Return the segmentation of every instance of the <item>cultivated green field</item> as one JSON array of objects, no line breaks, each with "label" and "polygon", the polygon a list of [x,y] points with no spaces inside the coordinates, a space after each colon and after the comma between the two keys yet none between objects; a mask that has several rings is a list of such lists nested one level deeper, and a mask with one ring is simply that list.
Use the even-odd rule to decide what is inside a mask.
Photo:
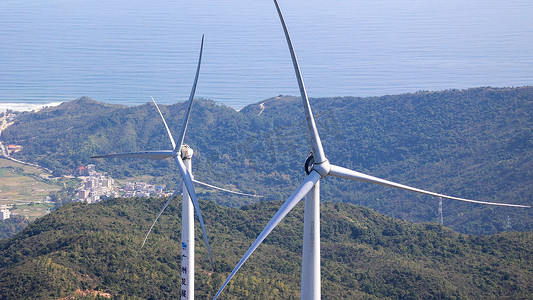
[{"label": "cultivated green field", "polygon": [[48,183],[41,179],[40,175],[46,173],[35,167],[27,166],[4,159],[0,159],[0,205],[18,205],[12,212],[26,216],[31,219],[33,219],[43,215],[48,211],[49,205],[43,204],[37,204],[44,202],[47,195],[51,192],[61,190],[61,186],[57,184]]}]

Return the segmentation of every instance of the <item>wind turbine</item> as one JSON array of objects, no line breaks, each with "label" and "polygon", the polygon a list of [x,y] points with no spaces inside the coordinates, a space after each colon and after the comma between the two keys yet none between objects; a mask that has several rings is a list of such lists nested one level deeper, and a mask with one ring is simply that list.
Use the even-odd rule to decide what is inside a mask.
[{"label": "wind turbine", "polygon": [[324,152],[312,112],[298,63],[288,31],[281,11],[277,1],[273,0],[281,22],[291,56],[305,112],[312,152],[305,162],[306,178],[295,192],[282,205],[241,259],[220,288],[214,298],[218,297],[239,269],[269,234],[297,203],[305,197],[303,250],[302,259],[301,288],[301,299],[321,299],[320,272],[320,227],[319,210],[320,196],[319,192],[320,180],[329,175],[337,177],[383,185],[438,197],[473,203],[502,206],[517,207],[530,207],[523,205],[497,203],[473,200],[449,196],[412,187],[382,179],[332,164],[328,160]]},{"label": "wind turbine", "polygon": [[[191,174],[193,183],[201,185],[205,187],[226,192],[235,194],[240,195],[254,197],[262,197],[262,196],[250,194],[229,190],[196,180],[192,174],[192,166],[191,161],[193,150],[187,145],[183,145],[182,148],[186,148],[189,154],[185,160],[184,158],[184,162],[188,169]],[[171,201],[179,192],[183,185],[183,179],[178,186],[176,190],[169,198],[155,219],[146,235],[141,247],[143,248],[150,233],[159,218],[164,211],[168,206]],[[165,119],[161,111],[158,106],[153,97],[152,96],[152,100],[161,117],[173,147],[176,145]],[[188,197],[187,192],[184,197]],[[191,167],[187,166],[191,163]],[[189,248],[195,248],[190,246],[189,246]]]},{"label": "wind turbine", "polygon": [[179,192],[183,185],[182,224],[182,229],[181,242],[182,246],[181,261],[181,275],[182,279],[180,296],[181,294],[181,299],[194,299],[194,211],[195,209],[203,232],[203,236],[208,250],[210,262],[214,270],[214,263],[203,219],[194,188],[194,183],[202,185],[211,188],[242,195],[257,197],[259,196],[231,191],[211,185],[195,180],[192,174],[192,168],[191,159],[194,152],[188,145],[184,144],[184,138],[188,123],[199,75],[203,50],[204,36],[202,36],[200,51],[194,82],[191,91],[186,111],[179,136],[178,143],[176,143],[164,118],[162,113],[154,99],[152,99],[162,119],[173,148],[172,150],[162,150],[103,155],[92,156],[91,158],[142,158],[160,160],[168,158],[172,158],[176,161],[182,180],[175,192],[169,198],[151,226],[143,242],[143,247],[151,231],[158,219],[170,202]]},{"label": "wind turbine", "polygon": [[[191,204],[189,194],[186,187],[183,188],[182,221],[182,243],[181,270],[182,278],[180,295],[182,299],[194,299],[194,221],[194,213]],[[192,174],[192,159],[193,151],[187,144],[182,144],[182,155],[184,163],[191,176],[192,182],[206,187],[230,193],[247,196],[256,197],[263,197],[261,196],[233,191],[212,185],[196,180]],[[149,235],[159,218],[172,200],[179,192],[183,185],[184,180],[182,180],[174,193],[170,196],[157,216],[151,226],[143,241],[141,248],[143,248]],[[165,119],[155,100],[151,98],[160,115],[164,124],[174,149],[176,145]],[[189,101],[189,108],[187,114],[187,119],[192,105],[192,97]],[[211,263],[214,270],[213,260],[210,252]],[[198,206],[198,212],[200,211]],[[199,214],[199,219],[201,215]]]}]

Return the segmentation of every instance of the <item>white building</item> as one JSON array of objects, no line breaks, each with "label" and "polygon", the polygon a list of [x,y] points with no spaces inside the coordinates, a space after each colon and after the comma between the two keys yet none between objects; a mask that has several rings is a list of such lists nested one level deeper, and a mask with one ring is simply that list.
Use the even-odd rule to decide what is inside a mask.
[{"label": "white building", "polygon": [[89,197],[90,191],[88,190],[79,190],[78,193],[78,198],[80,199],[84,199]]},{"label": "white building", "polygon": [[103,188],[112,189],[114,184],[114,180],[112,178],[106,179],[108,178],[103,178],[105,179],[102,179],[101,183]]},{"label": "white building", "polygon": [[96,172],[96,168],[94,164],[90,164],[86,166],[87,170],[87,171],[89,175],[94,175],[98,172]]},{"label": "white building", "polygon": [[135,196],[138,197],[148,197],[150,196],[150,192],[148,191],[141,191],[137,192]]},{"label": "white building", "polygon": [[6,208],[7,209],[2,209],[1,212],[2,220],[5,220],[10,218],[11,214],[10,210]]}]

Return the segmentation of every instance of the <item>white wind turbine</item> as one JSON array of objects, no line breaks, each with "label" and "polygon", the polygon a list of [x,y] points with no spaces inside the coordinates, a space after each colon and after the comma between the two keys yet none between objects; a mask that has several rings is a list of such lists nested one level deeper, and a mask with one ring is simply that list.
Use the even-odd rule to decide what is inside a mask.
[{"label": "white wind turbine", "polygon": [[[182,147],[182,151],[187,151],[186,158],[183,159],[186,166],[191,174],[193,183],[201,185],[205,187],[239,195],[254,197],[262,197],[262,196],[244,193],[230,190],[219,187],[212,185],[196,180],[192,174],[192,159],[193,151],[188,145],[184,144]],[[179,192],[183,184],[182,180],[176,189],[176,190],[169,198],[155,219],[150,228],[142,244],[141,248],[143,248],[149,235],[154,226],[161,215],[168,206],[171,201]],[[176,145],[165,119],[162,113],[152,96],[152,100],[161,117],[164,124],[173,147]],[[186,192],[184,197],[189,197]],[[192,105],[192,101],[190,101],[189,105]],[[191,211],[192,215],[192,209],[188,209]],[[190,220],[192,223],[192,216]],[[195,248],[190,246],[189,246],[189,248]]]},{"label": "white wind turbine", "polygon": [[214,270],[214,263],[202,215],[195,192],[193,183],[199,184],[207,187],[241,195],[256,197],[261,197],[259,196],[237,192],[221,188],[195,180],[192,174],[192,168],[191,159],[194,152],[188,145],[184,144],[184,138],[187,127],[199,75],[203,50],[204,36],[202,36],[202,40],[196,72],[186,111],[179,136],[178,143],[175,142],[161,111],[152,97],[152,100],[158,111],[162,119],[171,142],[173,149],[169,150],[146,151],[138,152],[92,156],[91,158],[142,158],[158,160],[169,158],[173,158],[177,163],[182,180],[175,192],[169,198],[151,226],[143,242],[143,247],[152,229],[157,221],[172,199],[179,193],[183,185],[182,222],[182,231],[181,238],[182,242],[181,265],[181,290],[180,294],[182,299],[194,299],[194,210],[196,210],[201,226],[208,251],[211,264]]},{"label": "white wind turbine", "polygon": [[213,299],[218,297],[239,269],[269,234],[297,203],[305,197],[303,250],[302,259],[301,286],[301,299],[321,299],[320,273],[320,230],[319,207],[320,198],[319,191],[319,184],[321,179],[329,175],[337,177],[383,185],[438,197],[467,202],[482,204],[515,207],[530,207],[523,205],[496,203],[473,200],[444,195],[411,187],[375,177],[342,167],[331,164],[325,155],[312,112],[297,60],[287,28],[277,1],[273,0],[275,5],[283,28],[293,64],[303,103],[312,149],[312,153],[305,162],[305,169],[308,176],[294,193],[290,196],[276,213],[244,255],[230,274]]}]

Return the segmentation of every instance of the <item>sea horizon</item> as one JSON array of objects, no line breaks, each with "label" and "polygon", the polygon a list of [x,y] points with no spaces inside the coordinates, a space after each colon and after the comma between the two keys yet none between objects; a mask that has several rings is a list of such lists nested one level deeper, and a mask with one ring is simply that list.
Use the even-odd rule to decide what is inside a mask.
[{"label": "sea horizon", "polygon": [[[195,71],[201,36],[205,34],[204,52],[196,96],[217,101],[236,109],[278,95],[299,95],[298,89],[285,39],[272,1],[221,0],[217,1],[199,0],[194,2],[122,0],[97,1],[65,0],[60,1],[4,0],[0,5],[0,103],[47,103],[68,101],[87,96],[101,102],[137,105],[149,102],[152,95],[160,104],[170,104],[188,99]],[[487,86],[503,87],[533,85],[533,0],[492,1],[415,0],[404,3],[393,0],[374,2],[343,0],[328,2],[317,0],[279,0],[289,28],[309,97],[362,97]]]}]

